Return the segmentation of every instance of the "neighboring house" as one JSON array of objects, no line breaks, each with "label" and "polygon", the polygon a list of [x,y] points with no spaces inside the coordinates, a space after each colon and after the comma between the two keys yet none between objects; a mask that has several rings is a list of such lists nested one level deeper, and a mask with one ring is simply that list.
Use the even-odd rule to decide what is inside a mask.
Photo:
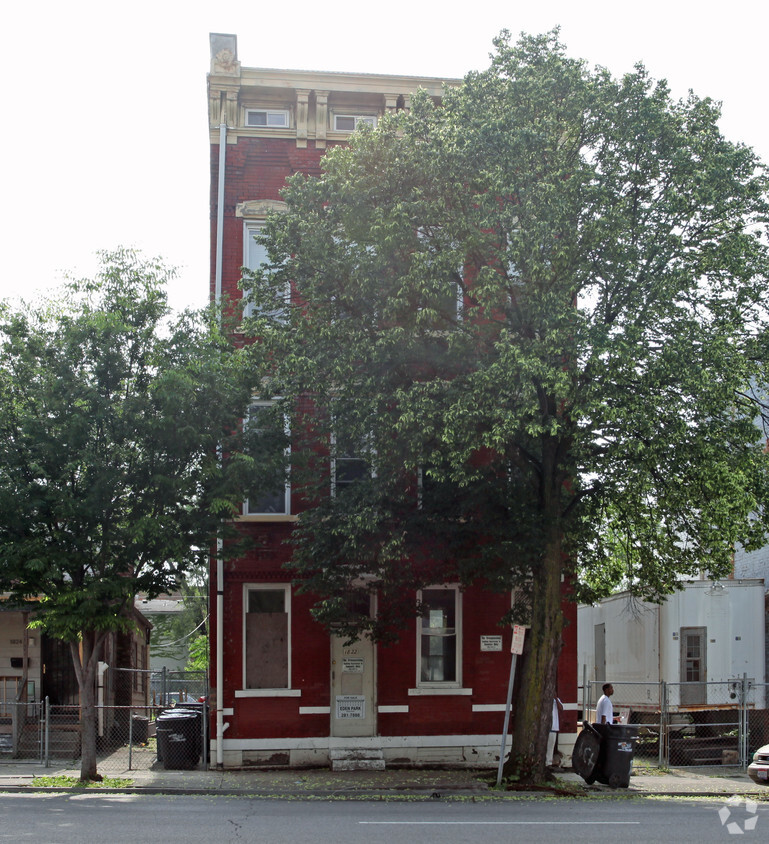
[{"label": "neighboring house", "polygon": [[[3,608],[0,601],[0,749],[10,749],[14,716],[22,713],[16,703],[17,699],[29,705],[23,708],[28,731],[35,731],[40,708],[33,705],[48,701],[54,716],[52,730],[57,730],[57,723],[76,721],[80,697],[69,644],[27,626],[33,613]],[[96,682],[97,704],[102,707],[146,707],[149,702],[149,681],[143,670],[148,666],[151,625],[139,611],[134,611],[135,629],[129,633],[111,633],[104,643],[101,662]],[[97,727],[100,737],[110,736],[113,723],[122,721],[113,711],[100,710]],[[72,754],[73,746],[70,741],[66,746],[66,754]],[[19,697],[19,687],[23,681],[26,685]],[[52,748],[57,736],[52,735]]]},{"label": "neighboring house", "polygon": [[[0,602],[0,710],[4,703],[16,700],[19,684],[24,674],[24,660],[27,659],[26,692],[21,699],[32,704],[47,699],[54,705],[79,705],[79,694],[69,644],[27,626],[32,617],[31,613],[4,608]],[[104,643],[101,662],[105,668],[128,669],[144,669],[148,667],[149,646],[151,625],[137,609],[134,614],[136,629],[130,633],[111,633]],[[145,684],[138,678],[128,683],[111,682],[106,692],[102,693],[100,702],[110,705],[147,705]]]},{"label": "neighboring house", "polygon": [[746,675],[753,689],[749,701],[758,709],[764,708],[765,656],[764,633],[764,581],[728,579],[723,581],[688,581],[661,604],[633,601],[626,591],[613,595],[594,606],[580,605],[578,609],[578,671],[593,687],[592,703],[594,707],[601,682],[608,681],[615,686],[615,706],[626,706],[636,711],[654,711],[657,706],[659,681],[668,683],[668,707],[679,710],[714,708],[733,705],[736,699],[735,686]]},{"label": "neighboring house", "polygon": [[[367,765],[380,768],[385,764],[495,764],[498,757],[510,665],[511,630],[501,630],[496,622],[510,608],[511,596],[487,593],[475,586],[462,591],[455,583],[437,584],[419,596],[429,607],[429,616],[415,620],[396,645],[380,646],[365,639],[350,645],[324,631],[311,617],[312,596],[295,592],[284,565],[290,558],[289,538],[299,507],[288,486],[262,502],[246,501],[239,524],[256,540],[252,551],[237,561],[212,562],[212,595],[221,595],[211,608],[212,757],[225,766],[326,764],[348,755],[368,756]],[[421,87],[439,101],[444,85],[439,79],[241,68],[234,35],[212,35],[208,87],[211,154],[212,297],[238,298],[242,265],[255,269],[265,257],[253,238],[269,211],[281,209],[280,192],[287,177],[296,172],[317,174],[326,148],[344,142],[360,122],[375,123],[383,113],[408,108],[411,94]],[[564,600],[565,642],[559,665],[559,695],[567,709],[561,721],[561,748],[568,751],[576,736],[576,607]]]},{"label": "neighboring house", "polygon": [[179,671],[184,670],[189,656],[188,638],[178,631],[172,623],[175,618],[179,618],[184,610],[184,600],[179,593],[164,595],[151,599],[143,595],[136,595],[135,606],[152,624],[152,638],[149,651],[149,669],[153,671]]}]

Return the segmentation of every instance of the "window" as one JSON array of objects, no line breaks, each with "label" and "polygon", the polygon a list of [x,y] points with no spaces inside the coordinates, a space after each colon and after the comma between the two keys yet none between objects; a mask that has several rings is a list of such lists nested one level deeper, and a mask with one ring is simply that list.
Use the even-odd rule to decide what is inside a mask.
[{"label": "window", "polygon": [[424,608],[423,614],[418,621],[418,686],[426,686],[448,684],[458,686],[460,682],[459,657],[458,641],[460,636],[459,624],[460,618],[460,594],[456,586],[427,588],[421,591],[418,596]]},{"label": "window", "polygon": [[278,109],[248,109],[246,112],[246,125],[252,127],[275,128],[287,128],[289,125],[289,111]]},{"label": "window", "polygon": [[462,319],[463,303],[463,291],[461,281],[463,277],[463,267],[456,264],[456,245],[443,243],[440,228],[418,228],[417,235],[420,246],[413,256],[413,261],[422,265],[425,277],[429,282],[428,290],[418,310],[430,310],[438,316],[438,327],[445,321],[452,322]]},{"label": "window", "polygon": [[243,515],[290,515],[290,484],[286,475],[287,468],[286,464],[290,451],[288,436],[287,421],[283,419],[283,430],[279,429],[280,420],[275,418],[272,402],[253,402],[249,408],[244,424],[248,450],[253,453],[260,470],[260,482],[268,490],[245,500]]},{"label": "window", "polygon": [[[250,270],[257,270],[268,261],[267,251],[265,247],[256,240],[256,236],[260,234],[262,227],[262,223],[246,223],[244,230],[244,253],[243,266]],[[253,302],[249,302],[244,306],[243,316],[246,317],[254,316],[256,312],[255,306]],[[247,290],[243,292],[244,298],[247,294]]]},{"label": "window", "polygon": [[369,461],[363,455],[367,451],[365,443],[355,442],[350,438],[334,435],[332,440],[331,495],[337,495],[357,481],[366,477],[371,477],[372,471]]},{"label": "window", "polygon": [[244,686],[245,690],[286,689],[290,688],[290,586],[252,585],[244,588]]},{"label": "window", "polygon": [[445,284],[435,296],[430,300],[430,307],[449,320],[461,319],[462,313],[462,306],[463,296],[461,286],[456,282],[448,278]]},{"label": "window", "polygon": [[350,115],[336,114],[334,117],[334,130],[341,131],[351,132],[358,128],[362,124],[368,125],[372,127],[376,127],[377,119],[375,116],[365,115]]},{"label": "window", "polygon": [[[269,259],[266,248],[260,243],[256,239],[264,227],[264,221],[251,221],[244,223],[244,244],[243,267],[255,271],[267,263]],[[287,312],[286,307],[290,299],[290,290],[286,288],[276,302],[277,307],[268,311],[264,309],[258,311],[254,302],[247,302],[243,311],[244,318],[256,316],[257,312],[281,322],[285,322]],[[248,291],[243,290],[244,298],[248,295]]]}]

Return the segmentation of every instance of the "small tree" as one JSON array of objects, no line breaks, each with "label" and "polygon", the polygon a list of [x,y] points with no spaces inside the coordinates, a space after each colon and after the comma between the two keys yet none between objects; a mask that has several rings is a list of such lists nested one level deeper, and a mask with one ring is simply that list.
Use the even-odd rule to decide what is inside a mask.
[{"label": "small tree", "polygon": [[104,254],[102,269],[96,280],[71,283],[59,299],[35,308],[3,309],[0,340],[0,584],[17,604],[34,599],[34,624],[50,636],[69,642],[80,693],[82,748],[81,779],[97,779],[94,688],[97,665],[105,637],[113,631],[131,631],[133,598],[139,590],[152,596],[173,587],[189,566],[200,564],[223,518],[230,515],[239,495],[216,451],[228,432],[236,431],[250,394],[237,354],[207,316],[193,312],[171,319],[163,286],[170,271],[127,250]]},{"label": "small tree", "polygon": [[[269,223],[265,240],[272,264],[253,279],[255,358],[295,432],[327,446],[294,450],[292,481],[311,505],[297,523],[293,562],[307,588],[321,596],[316,616],[352,635],[391,637],[416,610],[414,589],[451,580],[517,592],[511,618],[530,624],[514,718],[513,748],[505,773],[527,779],[542,777],[562,635],[562,581],[591,598],[620,582],[639,595],[656,601],[703,567],[718,576],[728,571],[735,541],[754,547],[766,535],[767,457],[753,420],[760,409],[748,387],[763,380],[767,318],[767,176],[751,149],[725,141],[717,128],[718,106],[706,98],[673,102],[664,83],[651,81],[642,67],[618,80],[567,56],[555,33],[511,42],[502,35],[488,71],[470,74],[436,106],[425,93],[414,97],[410,113],[387,118],[325,155],[321,178],[293,177],[283,195],[289,210]],[[341,494],[328,496],[330,462],[352,452],[372,468]],[[380,594],[376,621],[350,613],[352,594],[370,589]]]}]

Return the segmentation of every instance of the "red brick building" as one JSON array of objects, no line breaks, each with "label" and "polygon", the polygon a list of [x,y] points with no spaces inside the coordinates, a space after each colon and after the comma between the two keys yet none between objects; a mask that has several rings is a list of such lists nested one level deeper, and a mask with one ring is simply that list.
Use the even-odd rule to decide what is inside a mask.
[{"label": "red brick building", "polygon": [[[241,560],[212,562],[211,648],[214,713],[212,720],[212,758],[224,766],[267,764],[362,764],[378,768],[390,764],[494,765],[498,757],[510,665],[511,630],[501,633],[496,621],[509,609],[511,597],[482,591],[478,586],[461,592],[456,584],[438,584],[416,596],[429,607],[429,615],[416,619],[397,644],[385,647],[364,640],[348,646],[315,623],[310,616],[312,598],[295,593],[283,567],[291,551],[284,543],[298,514],[289,486],[260,502],[245,502],[239,526],[260,539],[255,550]],[[265,257],[253,238],[269,211],[281,209],[280,192],[287,176],[297,172],[315,174],[327,147],[344,142],[360,122],[375,123],[384,112],[409,108],[410,96],[419,86],[440,100],[445,81],[438,79],[244,68],[238,63],[235,35],[212,35],[208,83],[211,166],[212,299],[240,297],[241,266],[256,267]],[[576,734],[576,606],[563,602],[567,622],[559,672],[559,694],[565,706],[560,744],[568,753]]]}]

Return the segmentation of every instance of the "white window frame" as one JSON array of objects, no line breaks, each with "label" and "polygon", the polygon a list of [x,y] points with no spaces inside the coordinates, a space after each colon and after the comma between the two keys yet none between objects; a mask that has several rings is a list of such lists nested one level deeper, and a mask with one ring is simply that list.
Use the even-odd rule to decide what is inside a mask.
[{"label": "white window frame", "polygon": [[454,596],[455,623],[454,634],[456,647],[455,660],[455,680],[449,681],[426,681],[421,679],[423,616],[418,616],[416,624],[416,689],[409,689],[409,694],[441,693],[460,694],[471,694],[472,690],[462,688],[462,595],[458,584],[439,584],[418,591],[417,596],[418,601],[423,601],[424,592],[442,590],[453,592]]},{"label": "white window frame", "polygon": [[[249,499],[244,499],[242,513],[243,517],[264,521],[273,519],[278,520],[284,517],[291,515],[291,498],[290,465],[289,466],[285,485],[284,496],[284,508],[283,512],[272,513],[268,512],[251,512],[249,508]],[[277,399],[270,400],[254,400],[250,402],[247,413],[247,417],[244,421],[244,425],[247,424],[250,413],[252,407],[271,407],[276,403]],[[286,434],[289,438],[289,442],[284,451],[284,455],[289,458],[291,453],[290,436],[290,427],[288,418],[284,416],[284,429]]]},{"label": "white window frame", "polygon": [[[268,129],[281,129],[290,128],[290,111],[287,109],[263,108],[247,108],[245,115],[245,125],[247,128]],[[249,122],[251,114],[265,114],[265,124],[263,125]],[[274,122],[279,118],[283,122]],[[273,122],[270,122],[272,118]]]},{"label": "white window frame", "polygon": [[[368,466],[368,477],[372,478],[376,477],[376,473],[373,462],[368,460],[366,456],[362,457],[352,456],[339,457],[336,452],[337,440],[336,435],[332,430],[331,437],[331,455],[330,478],[330,492],[332,497],[336,497],[337,493],[337,463],[347,461],[358,461],[362,462]],[[342,487],[349,486],[356,481],[351,481],[353,482],[341,484]],[[375,455],[371,452],[372,457]]]},{"label": "white window frame", "polygon": [[[245,583],[243,589],[242,656],[242,689],[235,691],[235,698],[260,697],[301,697],[301,690],[292,688],[292,638],[291,634],[292,624],[291,589],[290,584],[276,583]],[[259,689],[250,689],[246,687],[246,665],[247,643],[246,620],[249,602],[249,593],[255,591],[284,591],[284,605],[287,616],[287,687]]]},{"label": "white window frame", "polygon": [[[256,242],[255,236],[263,231],[266,221],[265,219],[249,219],[244,221],[243,244],[243,257],[242,266],[250,270],[256,270],[267,262],[267,253],[265,248]],[[243,308],[243,318],[252,317],[255,313],[254,302],[248,302]],[[284,317],[281,321],[286,322],[284,306],[274,308],[273,315],[283,313]],[[287,287],[282,291],[287,303],[290,299],[290,291]],[[244,299],[248,293],[244,289],[241,293]],[[252,257],[258,257],[260,259],[251,261]]]},{"label": "white window frame", "polygon": [[[369,114],[334,113],[333,118],[333,123],[334,131],[343,132],[351,132],[357,130],[361,123],[367,124],[376,129],[378,119],[377,115]],[[340,119],[353,119],[353,128],[340,128],[338,124]]]}]

